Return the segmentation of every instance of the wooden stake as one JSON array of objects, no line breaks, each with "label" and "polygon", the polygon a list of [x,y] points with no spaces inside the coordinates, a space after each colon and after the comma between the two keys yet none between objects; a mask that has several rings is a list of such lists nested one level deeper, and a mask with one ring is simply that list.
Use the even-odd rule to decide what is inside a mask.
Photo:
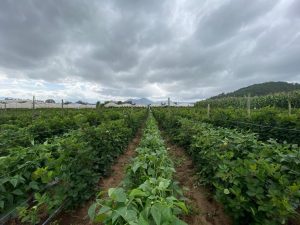
[{"label": "wooden stake", "polygon": [[249,118],[251,115],[251,104],[250,100],[251,102],[250,95],[251,94],[248,94],[247,101],[247,113]]},{"label": "wooden stake", "polygon": [[33,96],[33,100],[32,107],[33,111],[35,108],[35,96]]},{"label": "wooden stake", "polygon": [[208,104],[207,109],[207,117],[210,118],[210,104]]},{"label": "wooden stake", "polygon": [[291,102],[292,101],[288,100],[288,115],[291,116]]},{"label": "wooden stake", "polygon": [[61,103],[62,114],[63,116],[64,110],[64,100],[62,98]]},{"label": "wooden stake", "polygon": [[34,120],[35,114],[34,116],[35,104],[35,96],[33,96],[32,109],[32,121]]}]

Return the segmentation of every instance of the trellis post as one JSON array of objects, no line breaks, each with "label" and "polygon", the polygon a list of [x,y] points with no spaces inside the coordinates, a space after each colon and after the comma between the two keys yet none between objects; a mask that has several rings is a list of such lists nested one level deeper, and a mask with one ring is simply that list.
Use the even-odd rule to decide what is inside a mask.
[{"label": "trellis post", "polygon": [[208,104],[207,107],[207,117],[210,118],[210,104]]},{"label": "trellis post", "polygon": [[251,115],[251,101],[250,94],[248,94],[247,101],[247,112],[249,118]]}]

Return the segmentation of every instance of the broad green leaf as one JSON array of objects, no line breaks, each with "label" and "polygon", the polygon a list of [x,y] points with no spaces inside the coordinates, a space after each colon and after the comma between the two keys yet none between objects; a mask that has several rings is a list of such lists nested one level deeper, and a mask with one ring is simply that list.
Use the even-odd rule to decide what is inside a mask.
[{"label": "broad green leaf", "polygon": [[129,223],[129,222],[136,221],[137,221],[137,215],[135,211],[127,209],[127,207],[123,207],[116,210],[116,212],[121,216],[122,216],[125,221]]},{"label": "broad green leaf", "polygon": [[125,202],[127,198],[126,199],[126,195],[123,188],[110,188],[108,192],[109,196],[110,197],[114,200],[118,202]]},{"label": "broad green leaf", "polygon": [[161,205],[160,204],[159,209],[161,212],[162,217],[162,221],[171,221],[173,216],[173,214],[171,208],[168,207],[163,205]]},{"label": "broad green leaf", "polygon": [[188,224],[181,220],[177,218],[175,218],[174,225],[188,225]]},{"label": "broad green leaf", "polygon": [[35,190],[39,190],[38,183],[34,181],[31,181],[29,184],[29,186],[30,188]]},{"label": "broad green leaf", "polygon": [[135,163],[132,168],[132,171],[135,173],[140,166],[140,164],[139,163]]},{"label": "broad green leaf", "polygon": [[112,220],[112,224],[115,224],[116,220],[118,220],[119,217],[120,219],[120,214],[114,211],[111,216]]},{"label": "broad green leaf", "polygon": [[159,209],[154,205],[152,206],[150,211],[153,218],[156,224],[156,225],[160,225],[161,223],[161,213]]},{"label": "broad green leaf", "polygon": [[149,225],[148,221],[146,221],[144,217],[141,215],[140,215],[138,220],[138,224],[141,225]]},{"label": "broad green leaf", "polygon": [[23,195],[24,193],[19,189],[17,189],[12,192],[14,195]]},{"label": "broad green leaf", "polygon": [[100,213],[103,214],[101,213],[106,213],[111,210],[111,208],[107,206],[105,206],[101,207],[101,209],[99,210],[99,214]]},{"label": "broad green leaf", "polygon": [[163,179],[163,180],[159,182],[159,188],[160,190],[164,190],[167,189],[170,184],[171,181],[166,179]]},{"label": "broad green leaf", "polygon": [[178,206],[180,208],[186,213],[188,213],[188,210],[184,202],[175,202],[174,205]]},{"label": "broad green leaf", "polygon": [[91,205],[88,210],[88,214],[91,220],[94,220],[95,219],[95,215],[97,206],[97,204],[95,203]]},{"label": "broad green leaf", "polygon": [[14,177],[9,180],[10,182],[13,186],[14,187],[16,187],[18,183],[18,179]]},{"label": "broad green leaf", "polygon": [[139,189],[134,189],[130,192],[129,196],[132,197],[142,197],[147,196],[145,192]]}]

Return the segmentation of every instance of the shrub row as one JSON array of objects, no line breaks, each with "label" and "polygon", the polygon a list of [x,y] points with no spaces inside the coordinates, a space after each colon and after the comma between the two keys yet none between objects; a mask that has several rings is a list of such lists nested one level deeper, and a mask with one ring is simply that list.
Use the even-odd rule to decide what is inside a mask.
[{"label": "shrub row", "polygon": [[[80,128],[69,132],[60,137],[55,138],[49,143],[39,144],[28,147],[19,147],[6,156],[0,158],[0,168],[1,172],[0,183],[0,211],[4,212],[17,205],[32,195],[34,200],[30,202],[30,207],[27,205],[17,208],[24,224],[26,222],[33,224],[38,223],[41,219],[41,215],[46,215],[52,212],[60,205],[64,202],[66,207],[73,207],[90,197],[93,193],[95,185],[101,176],[106,175],[115,158],[122,153],[128,142],[132,138],[145,116],[145,110],[137,110],[137,111],[121,114],[114,120],[107,120],[96,126],[91,126],[84,114],[80,114]],[[46,189],[49,185],[58,182],[58,184],[50,188]],[[112,110],[106,114],[115,114]]]},{"label": "shrub row", "polygon": [[92,220],[96,222],[101,222],[104,224],[114,224],[147,225],[151,224],[160,225],[166,224],[179,225],[186,225],[186,223],[180,220],[177,216],[184,212],[188,212],[184,202],[180,200],[182,193],[177,184],[173,179],[174,167],[172,162],[168,157],[167,152],[155,121],[150,113],[140,145],[136,150],[137,154],[128,168],[125,180],[122,188],[112,188],[108,190],[108,198],[101,197],[89,208],[89,214]]},{"label": "shrub row", "polygon": [[173,140],[185,147],[187,151],[191,156],[199,172],[199,177],[203,184],[210,186],[215,194],[216,199],[222,203],[227,211],[232,215],[236,224],[266,224],[270,225],[283,224],[291,217],[295,215],[295,210],[300,206],[300,149],[296,145],[280,144],[274,141],[264,142],[258,141],[256,137],[253,133],[242,133],[235,130],[224,128],[216,128],[208,124],[202,123],[196,123],[190,119],[185,119],[164,115],[162,111],[156,111],[155,116],[161,124],[169,133]]},{"label": "shrub row", "polygon": [[[251,97],[251,105],[256,108],[261,108],[271,106],[288,109],[288,101],[290,101],[292,105],[292,107],[299,108],[300,108],[300,91],[293,91],[291,92],[286,92],[271,94],[270,95],[258,96]],[[196,106],[202,106],[206,107],[208,103],[209,104],[214,107],[219,107],[224,108],[226,107],[245,108],[247,107],[247,97],[222,97],[224,98],[210,99],[200,101],[196,103]]]},{"label": "shrub row", "polygon": [[[117,109],[113,111],[108,109],[94,110],[95,109],[75,110],[67,111],[66,113],[62,114],[61,110],[51,109],[46,110],[44,109],[42,114],[36,118],[33,119],[30,111],[30,118],[28,115],[28,111],[19,111],[19,119],[12,120],[0,125],[0,156],[8,155],[11,149],[17,147],[27,147],[31,146],[33,141],[36,144],[45,142],[47,139],[49,143],[54,136],[59,136],[72,130],[80,128],[82,124],[87,124],[91,126],[95,126],[99,125],[103,122],[107,121],[120,119],[124,117],[130,117],[130,110],[119,110]],[[131,122],[130,118],[126,118],[126,121]],[[2,114],[0,118],[2,118]]]},{"label": "shrub row", "polygon": [[[227,128],[235,128],[241,130],[250,131],[257,134],[259,140],[266,141],[272,138],[276,140],[281,143],[285,142],[300,145],[300,116],[299,111],[295,112],[290,116],[289,116],[287,111],[283,111],[275,108],[268,107],[263,109],[253,110],[250,118],[249,118],[245,109],[241,110],[242,109],[225,108],[227,109],[211,109],[210,118],[207,117],[207,109],[193,108],[172,109],[171,115],[174,117],[179,116],[193,120],[203,122],[210,123],[217,127],[219,126]],[[166,110],[161,109],[162,112]]]}]

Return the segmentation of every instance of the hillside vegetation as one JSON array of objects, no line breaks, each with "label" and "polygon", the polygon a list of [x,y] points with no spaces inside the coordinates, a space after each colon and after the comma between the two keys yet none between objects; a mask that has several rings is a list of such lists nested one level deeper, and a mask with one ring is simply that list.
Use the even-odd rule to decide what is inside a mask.
[{"label": "hillside vegetation", "polygon": [[287,109],[290,101],[292,108],[300,108],[300,84],[295,83],[295,84],[284,82],[266,82],[268,83],[255,84],[248,87],[242,88],[234,92],[226,94],[221,94],[217,96],[212,97],[208,99],[197,102],[194,106],[201,107],[207,107],[208,103],[212,108],[225,108],[229,107],[238,108],[247,108],[247,97],[250,93],[251,101],[251,108],[255,109],[256,108],[270,107],[275,107]]},{"label": "hillside vegetation", "polygon": [[260,96],[272,94],[282,92],[289,92],[297,90],[300,90],[300,84],[296,83],[280,82],[267,82],[263,83],[251,85],[247,87],[241,88],[233,92],[228,93],[224,94],[224,93],[218,95],[210,98],[211,99],[218,99],[226,97],[243,97],[249,94],[252,96]]}]

